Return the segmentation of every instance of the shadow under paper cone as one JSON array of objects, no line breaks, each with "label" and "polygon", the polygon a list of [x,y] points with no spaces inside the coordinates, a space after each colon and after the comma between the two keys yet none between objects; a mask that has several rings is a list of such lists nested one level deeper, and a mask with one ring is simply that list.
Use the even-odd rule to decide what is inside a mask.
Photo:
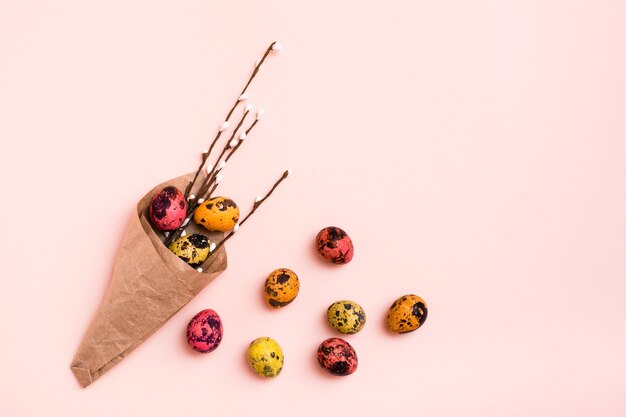
[{"label": "shadow under paper cone", "polygon": [[[114,264],[112,277],[101,304],[84,337],[71,363],[71,369],[82,387],[88,386],[123,359],[158,329],[225,269],[227,265],[226,253],[223,246],[202,265],[202,274],[189,266],[168,250],[150,224],[145,214],[154,194],[164,187],[172,184],[183,192],[193,174],[188,174],[158,185],[138,202],[136,215],[132,217]],[[223,234],[211,234],[192,223],[187,228],[188,233],[202,233],[217,243],[223,238]]]}]

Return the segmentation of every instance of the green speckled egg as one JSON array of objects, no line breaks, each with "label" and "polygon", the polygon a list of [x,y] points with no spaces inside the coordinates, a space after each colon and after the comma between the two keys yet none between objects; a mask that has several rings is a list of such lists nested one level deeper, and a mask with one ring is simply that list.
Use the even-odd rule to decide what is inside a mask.
[{"label": "green speckled egg", "polygon": [[344,334],[351,334],[359,332],[362,329],[366,322],[366,315],[362,307],[356,302],[348,300],[342,300],[334,303],[327,309],[327,316],[329,324],[335,329]]},{"label": "green speckled egg", "polygon": [[274,339],[267,337],[261,337],[254,340],[250,345],[247,355],[248,362],[253,371],[259,375],[265,377],[275,377],[279,375],[282,369],[284,362],[284,357],[282,349]]},{"label": "green speckled egg", "polygon": [[199,234],[193,234],[191,235],[181,236],[172,242],[168,247],[170,251],[192,267],[197,268],[207,259],[210,251],[210,245],[211,243],[206,236]]}]

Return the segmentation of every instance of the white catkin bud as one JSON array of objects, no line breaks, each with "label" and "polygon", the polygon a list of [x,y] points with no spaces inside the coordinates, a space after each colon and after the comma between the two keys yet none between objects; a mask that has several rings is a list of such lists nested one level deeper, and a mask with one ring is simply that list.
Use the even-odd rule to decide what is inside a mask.
[{"label": "white catkin bud", "polygon": [[246,104],[245,111],[247,112],[251,111],[252,107],[253,108],[252,104],[248,104],[247,106]]},{"label": "white catkin bud", "polygon": [[255,198],[255,203],[261,201],[262,199],[262,197],[258,196]]},{"label": "white catkin bud", "polygon": [[184,229],[181,234],[181,238],[182,237],[187,235],[187,233]]},{"label": "white catkin bud", "polygon": [[219,165],[219,169],[223,169],[226,165],[226,161],[224,160],[222,161],[221,161]]},{"label": "white catkin bud", "polygon": [[255,67],[258,67],[261,62],[261,58],[260,58],[256,60],[255,63]]},{"label": "white catkin bud", "polygon": [[219,131],[221,132],[227,129],[228,129],[229,125],[229,122],[228,121],[224,121],[220,127]]},{"label": "white catkin bud", "polygon": [[233,228],[233,232],[237,232],[239,230],[239,226],[240,227],[238,223],[236,224],[235,224]]},{"label": "white catkin bud", "polygon": [[259,120],[264,114],[264,108],[263,110],[262,108],[258,110],[257,113],[256,119]]},{"label": "white catkin bud", "polygon": [[203,273],[203,269],[200,267],[196,269],[198,270],[197,271],[201,273],[202,271]]},{"label": "white catkin bud", "polygon": [[206,169],[207,173],[211,173],[212,169],[213,171],[213,166],[211,164],[207,164],[206,167]]},{"label": "white catkin bud", "polygon": [[188,200],[192,200],[195,199],[195,195],[193,194],[191,194],[188,198]]},{"label": "white catkin bud", "polygon": [[238,141],[237,139],[233,139],[229,142],[229,146],[232,148],[233,148],[238,145]]},{"label": "white catkin bud", "polygon": [[183,227],[187,226],[189,224],[190,220],[190,218],[186,218],[182,224]]},{"label": "white catkin bud", "polygon": [[223,178],[222,174],[218,174],[216,177],[215,182],[215,184],[219,184],[222,180]]},{"label": "white catkin bud", "polygon": [[201,198],[196,201],[200,204],[204,202],[206,200],[203,198]]},{"label": "white catkin bud", "polygon": [[242,132],[239,137],[239,139],[243,141],[244,140],[246,139],[247,135],[245,132]]},{"label": "white catkin bud", "polygon": [[287,176],[291,176],[292,171],[290,170],[292,169],[288,169],[287,172]]},{"label": "white catkin bud", "polygon": [[169,236],[170,232],[166,232],[168,231],[164,232],[164,236],[167,237]]},{"label": "white catkin bud", "polygon": [[282,45],[280,43],[276,42],[272,45],[272,50],[278,52],[282,50]]},{"label": "white catkin bud", "polygon": [[248,99],[249,97],[248,93],[244,93],[242,94],[241,94],[238,101],[243,101]]},{"label": "white catkin bud", "polygon": [[206,148],[205,147],[202,151],[202,153],[203,155],[208,153],[208,149]]},{"label": "white catkin bud", "polygon": [[209,249],[210,252],[214,251],[216,247],[216,244],[213,242],[211,242]]}]

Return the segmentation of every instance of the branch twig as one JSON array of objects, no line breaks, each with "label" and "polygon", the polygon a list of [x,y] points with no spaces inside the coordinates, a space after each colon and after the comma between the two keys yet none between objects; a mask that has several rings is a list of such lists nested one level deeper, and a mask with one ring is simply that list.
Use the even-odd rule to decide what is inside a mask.
[{"label": "branch twig", "polygon": [[220,242],[211,250],[211,254],[215,253],[221,247],[235,234],[238,230],[256,211],[262,204],[265,201],[269,198],[274,191],[280,184],[283,181],[290,175],[290,171],[286,170],[278,180],[274,184],[270,190],[265,196],[261,198],[257,198],[254,203],[252,210],[245,216],[241,222],[237,223],[231,232]]},{"label": "branch twig", "polygon": [[203,153],[202,160],[193,178],[187,186],[184,194],[186,199],[188,198],[194,186],[197,179],[212,151],[215,145],[219,139],[223,131],[229,127],[229,121],[235,109],[240,103],[248,98],[246,91],[256,76],[265,60],[272,50],[277,51],[281,50],[280,44],[275,41],[269,45],[264,54],[255,67],[253,72],[237,99],[233,106],[232,106],[220,128],[207,151]]}]

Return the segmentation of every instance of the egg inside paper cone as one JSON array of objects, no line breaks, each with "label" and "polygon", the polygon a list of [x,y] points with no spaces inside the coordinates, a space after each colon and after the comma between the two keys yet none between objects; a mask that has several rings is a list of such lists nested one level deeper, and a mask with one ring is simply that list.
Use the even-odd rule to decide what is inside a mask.
[{"label": "egg inside paper cone", "polygon": [[[202,266],[203,273],[192,268],[171,252],[163,243],[164,235],[154,230],[147,215],[149,205],[154,195],[158,190],[170,185],[184,190],[193,174],[187,174],[159,185],[149,192],[140,200],[132,217],[114,263],[112,277],[103,299],[73,359],[70,367],[81,386],[86,387],[118,363],[156,331],[227,267],[227,258],[224,246],[209,256]],[[210,240],[217,243],[223,239],[223,233],[208,233],[203,230]],[[190,224],[186,233],[200,232],[196,225]]]}]

